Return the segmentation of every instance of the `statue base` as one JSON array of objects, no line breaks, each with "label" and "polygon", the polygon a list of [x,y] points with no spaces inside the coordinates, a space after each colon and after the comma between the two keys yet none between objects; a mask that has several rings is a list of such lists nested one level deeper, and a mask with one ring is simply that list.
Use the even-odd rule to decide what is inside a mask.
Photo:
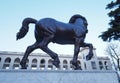
[{"label": "statue base", "polygon": [[75,70],[77,71],[73,70],[68,70],[64,71],[58,70],[52,70],[54,71],[50,70],[51,71],[47,70],[48,71],[44,70],[43,71],[41,70],[0,70],[0,82],[7,83],[119,83],[118,80],[118,76],[116,72],[114,71],[87,71]]}]

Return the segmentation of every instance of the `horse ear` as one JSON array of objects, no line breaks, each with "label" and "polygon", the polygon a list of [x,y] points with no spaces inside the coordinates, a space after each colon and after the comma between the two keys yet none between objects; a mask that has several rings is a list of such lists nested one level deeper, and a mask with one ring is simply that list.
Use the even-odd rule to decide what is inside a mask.
[{"label": "horse ear", "polygon": [[70,23],[74,23],[77,18],[81,18],[84,17],[78,14],[73,15],[70,19],[69,22]]},{"label": "horse ear", "polygon": [[74,23],[75,21],[75,15],[71,17],[69,21],[69,23]]},{"label": "horse ear", "polygon": [[74,20],[76,19],[72,18],[69,20],[69,23],[74,23]]}]

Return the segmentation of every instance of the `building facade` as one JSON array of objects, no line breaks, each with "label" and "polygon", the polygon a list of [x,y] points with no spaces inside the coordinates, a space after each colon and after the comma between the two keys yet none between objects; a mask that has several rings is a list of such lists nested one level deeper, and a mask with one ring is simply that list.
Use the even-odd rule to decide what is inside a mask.
[{"label": "building facade", "polygon": [[[56,68],[53,64],[52,66],[52,60],[50,56],[46,54],[35,53],[31,53],[29,57],[28,56],[27,65],[27,70],[73,70],[73,65],[71,64],[73,56],[74,55],[59,55],[60,61],[60,68]],[[93,50],[94,54],[93,58],[91,60],[87,61],[86,62],[86,58],[85,58],[89,51],[89,49],[87,48],[82,48],[79,54],[78,61],[79,65],[81,66],[82,70],[112,70],[112,65],[111,67],[110,59],[107,57],[97,57],[96,54],[95,49]],[[0,69],[10,69],[17,70],[21,68],[20,63],[21,60],[24,54],[25,53],[18,52],[14,52],[0,51]]]}]

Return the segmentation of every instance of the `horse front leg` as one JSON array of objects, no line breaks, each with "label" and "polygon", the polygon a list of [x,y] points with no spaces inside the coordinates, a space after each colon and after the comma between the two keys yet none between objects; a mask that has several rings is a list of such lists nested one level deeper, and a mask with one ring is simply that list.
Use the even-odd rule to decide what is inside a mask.
[{"label": "horse front leg", "polygon": [[77,38],[76,37],[74,48],[74,55],[72,63],[75,67],[74,69],[77,70],[81,70],[81,68],[78,63],[77,61],[79,52],[80,51],[80,47],[81,39]]},{"label": "horse front leg", "polygon": [[86,55],[86,60],[91,60],[91,58],[92,58],[94,54],[93,53],[93,45],[90,43],[84,43],[84,46],[82,47],[89,47],[89,52],[87,56]]},{"label": "horse front leg", "polygon": [[21,67],[21,69],[27,69],[26,64],[27,59],[30,53],[37,48],[38,43],[36,43],[30,46],[28,46],[22,59],[20,63]]}]

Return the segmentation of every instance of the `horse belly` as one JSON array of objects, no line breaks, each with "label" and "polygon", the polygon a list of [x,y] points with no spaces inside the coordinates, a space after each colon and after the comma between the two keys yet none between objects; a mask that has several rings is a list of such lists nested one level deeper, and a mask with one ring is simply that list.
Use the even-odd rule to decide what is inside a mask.
[{"label": "horse belly", "polygon": [[56,33],[54,38],[53,41],[54,43],[63,44],[74,44],[74,37],[72,33],[69,33],[65,32],[67,33],[63,32],[58,32],[60,33]]},{"label": "horse belly", "polygon": [[51,42],[64,45],[67,44],[74,44],[74,41],[72,40],[59,40],[59,39]]}]

